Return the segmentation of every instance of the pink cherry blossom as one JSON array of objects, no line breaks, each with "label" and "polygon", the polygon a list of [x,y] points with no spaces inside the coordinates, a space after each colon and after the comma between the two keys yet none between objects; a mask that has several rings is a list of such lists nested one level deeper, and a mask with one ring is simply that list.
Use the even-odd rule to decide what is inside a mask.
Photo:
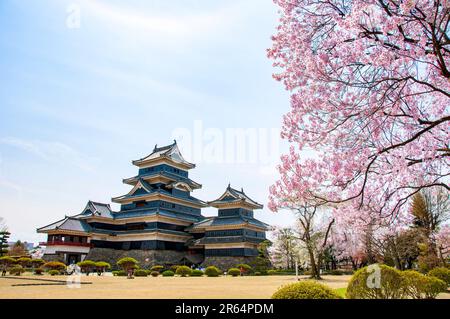
[{"label": "pink cherry blossom", "polygon": [[[311,200],[337,208],[336,214],[358,225],[365,225],[375,218],[390,226],[388,232],[401,227],[407,219],[407,202],[419,189],[440,187],[449,191],[450,159],[450,65],[449,1],[409,0],[405,1],[365,0],[273,0],[280,8],[280,22],[268,53],[278,71],[273,77],[282,82],[291,93],[291,109],[283,118],[282,137],[292,144],[290,152],[282,156],[279,168],[280,178],[270,189],[269,208],[275,210],[293,206],[297,203]],[[314,150],[315,156],[311,159],[304,156],[306,150]]]}]

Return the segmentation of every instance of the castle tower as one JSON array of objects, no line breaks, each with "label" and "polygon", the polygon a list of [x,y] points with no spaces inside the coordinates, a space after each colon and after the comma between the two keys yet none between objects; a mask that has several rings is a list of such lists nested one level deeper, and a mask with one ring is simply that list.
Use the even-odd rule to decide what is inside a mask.
[{"label": "castle tower", "polygon": [[214,265],[219,267],[224,270],[235,266],[240,263],[251,263],[258,254],[257,245],[266,239],[265,233],[268,229],[268,225],[254,218],[254,214],[253,210],[263,208],[263,206],[247,196],[243,190],[239,191],[228,185],[225,191],[218,199],[208,202],[209,205],[218,208],[218,216],[208,218],[195,224],[188,228],[189,232],[199,239],[195,241],[195,246],[204,248],[205,259],[203,265]]}]

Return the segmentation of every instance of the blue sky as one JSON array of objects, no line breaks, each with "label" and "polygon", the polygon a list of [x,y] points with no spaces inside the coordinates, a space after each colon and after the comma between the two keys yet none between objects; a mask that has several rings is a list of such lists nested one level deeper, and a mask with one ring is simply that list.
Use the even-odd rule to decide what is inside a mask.
[{"label": "blue sky", "polygon": [[[13,238],[37,242],[44,237],[35,233],[35,229],[68,215],[80,213],[88,199],[109,203],[112,197],[126,193],[130,187],[121,183],[122,178],[136,175],[137,168],[131,165],[131,160],[143,157],[152,151],[155,144],[170,144],[176,129],[193,130],[197,122],[219,134],[229,128],[278,129],[281,124],[281,117],[289,108],[289,99],[281,84],[272,79],[273,67],[265,55],[277,22],[277,7],[269,0],[185,1],[5,1],[0,2],[0,139],[0,216],[5,218]],[[266,207],[256,215],[269,224],[286,225],[292,223],[292,217],[286,213],[271,213],[267,208],[268,187],[277,178],[274,161],[215,162],[186,158],[197,163],[197,168],[191,172],[191,177],[204,185],[201,190],[195,191],[193,195],[204,200],[213,200],[222,194],[228,182],[239,189],[242,185],[247,193]],[[276,158],[287,147],[281,140],[279,146],[269,148],[271,159]],[[179,140],[181,151],[189,149],[188,139]],[[78,11],[79,27],[69,23]],[[213,215],[214,209],[205,209],[205,215]],[[203,137],[208,142],[208,133]]]}]

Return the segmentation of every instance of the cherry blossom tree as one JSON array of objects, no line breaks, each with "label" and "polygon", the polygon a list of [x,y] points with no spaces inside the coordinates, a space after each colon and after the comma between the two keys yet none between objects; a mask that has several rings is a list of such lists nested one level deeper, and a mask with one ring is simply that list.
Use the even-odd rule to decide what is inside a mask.
[{"label": "cherry blossom tree", "polygon": [[[387,223],[407,218],[405,203],[420,190],[440,187],[449,192],[450,126],[450,1],[416,0],[273,0],[280,8],[280,22],[268,53],[279,72],[273,76],[282,82],[291,93],[291,110],[284,116],[282,134],[292,145],[289,153],[282,156],[279,170],[281,177],[270,189],[270,209],[277,210],[295,202],[315,201],[323,205],[346,206],[339,212],[351,220],[364,215],[366,224],[372,217],[388,219]],[[306,151],[312,151],[314,156],[305,157]]]}]

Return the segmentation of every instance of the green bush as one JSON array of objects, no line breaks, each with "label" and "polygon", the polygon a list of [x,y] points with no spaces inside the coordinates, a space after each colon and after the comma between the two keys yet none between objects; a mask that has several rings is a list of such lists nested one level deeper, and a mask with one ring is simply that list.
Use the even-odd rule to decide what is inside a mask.
[{"label": "green bush", "polygon": [[114,271],[112,272],[113,276],[127,276],[127,272],[124,271],[124,270],[120,270],[118,271]]},{"label": "green bush", "polygon": [[253,274],[256,276],[261,276],[262,275],[261,272],[257,271]]},{"label": "green bush", "polygon": [[51,269],[53,270],[49,270],[48,273],[48,274],[52,276],[59,275],[60,275],[60,271],[55,269]]},{"label": "green bush", "polygon": [[10,268],[9,269],[9,274],[12,275],[20,276],[24,271],[25,273],[25,269],[20,265],[16,265]]},{"label": "green bush", "polygon": [[303,281],[291,284],[284,286],[279,289],[272,295],[272,299],[341,299],[341,297],[334,291],[330,288],[322,284],[312,281]]},{"label": "green bush", "polygon": [[148,272],[146,270],[142,269],[137,269],[134,273],[135,276],[138,277],[146,277],[148,276]]},{"label": "green bush", "polygon": [[203,276],[204,272],[202,270],[194,269],[191,274],[190,276],[195,277],[199,277]]},{"label": "green bush", "polygon": [[41,267],[44,263],[45,265],[45,261],[41,259],[32,259],[31,263],[32,265],[32,267],[37,268]]},{"label": "green bush", "polygon": [[[394,268],[384,265],[376,265],[380,268],[371,270],[366,267],[359,269],[352,277],[348,285],[347,290],[346,297],[350,299],[400,299],[404,298],[404,279],[400,271],[399,271]],[[376,278],[378,271],[380,276],[378,281]],[[373,288],[369,286],[368,283],[373,284]]]},{"label": "green bush", "polygon": [[267,271],[268,275],[276,275],[277,273],[277,271],[275,270],[269,270]]},{"label": "green bush", "polygon": [[130,269],[136,269],[137,267],[138,262],[136,259],[129,257],[124,257],[117,261],[117,265],[123,269],[123,270],[127,271]]},{"label": "green bush", "polygon": [[232,276],[235,277],[236,277],[240,275],[240,270],[236,268],[230,268],[227,273],[227,274]]},{"label": "green bush", "polygon": [[213,266],[210,266],[205,269],[205,275],[209,277],[218,277],[221,273],[221,272],[217,267]]},{"label": "green bush", "polygon": [[171,270],[167,270],[163,272],[162,275],[164,277],[173,277],[175,273]]},{"label": "green bush", "polygon": [[443,281],[448,285],[446,286],[450,286],[450,269],[442,267],[438,267],[431,270],[428,273],[429,276],[435,277]]},{"label": "green bush", "polygon": [[31,266],[32,263],[32,259],[27,257],[22,257],[16,260],[18,261],[15,261],[23,267],[26,268],[26,267]]},{"label": "green bush", "polygon": [[177,269],[180,265],[173,265],[169,267],[169,270],[173,271],[175,273]]},{"label": "green bush", "polygon": [[95,266],[98,271],[104,272],[108,269],[111,269],[111,265],[109,263],[102,261],[97,261],[99,262],[95,262]]},{"label": "green bush", "polygon": [[16,259],[13,258],[8,256],[2,256],[4,257],[0,257],[0,264],[8,266],[16,263],[17,262]]},{"label": "green bush", "polygon": [[447,284],[442,280],[435,277],[429,276],[427,281],[425,284],[425,290],[424,288],[425,294],[425,298],[428,299],[435,299],[439,293],[445,292],[447,289]]},{"label": "green bush", "polygon": [[151,273],[150,273],[152,277],[158,277],[160,273],[157,271],[151,271]]},{"label": "green bush", "polygon": [[182,277],[190,276],[192,272],[192,269],[190,267],[186,266],[179,266],[176,271],[176,274],[181,276]]},{"label": "green bush", "polygon": [[67,267],[66,266],[64,263],[56,261],[50,261],[52,262],[48,262],[43,265],[44,268],[54,270],[63,270]]},{"label": "green bush", "polygon": [[435,299],[438,294],[446,290],[447,286],[445,282],[437,278],[431,276],[427,276],[420,273],[416,271],[409,270],[407,271],[403,271],[402,275],[404,279],[404,284],[405,294],[409,297],[413,299]]},{"label": "green bush", "polygon": [[94,261],[90,260],[86,260],[82,261],[77,263],[77,264],[81,269],[81,271],[86,273],[88,276],[90,272],[91,273],[96,266],[96,264]]},{"label": "green bush", "polygon": [[161,272],[164,268],[163,266],[159,265],[154,265],[156,266],[152,266],[150,270],[153,271]]},{"label": "green bush", "polygon": [[37,275],[42,275],[44,271],[44,269],[42,268],[38,268],[34,269],[34,274]]},{"label": "green bush", "polygon": [[239,269],[241,271],[242,269],[242,273],[250,273],[252,271],[252,267],[250,265],[246,264],[237,264],[235,268]]}]

